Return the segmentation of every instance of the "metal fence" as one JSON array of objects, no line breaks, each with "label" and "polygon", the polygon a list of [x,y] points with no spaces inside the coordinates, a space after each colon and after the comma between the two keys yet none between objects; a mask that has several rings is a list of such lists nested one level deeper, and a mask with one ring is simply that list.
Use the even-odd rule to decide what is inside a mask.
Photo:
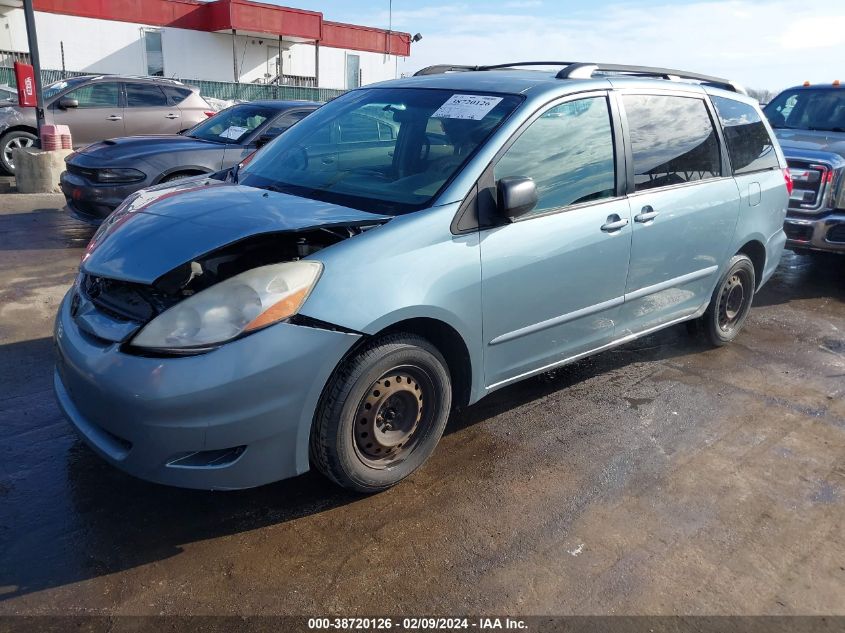
[{"label": "metal fence", "polygon": [[[263,99],[300,99],[316,101],[328,101],[344,93],[344,90],[297,86],[286,86],[244,83],[225,82],[191,79],[178,79],[185,84],[198,87],[202,96],[228,100],[237,99],[247,101]],[[45,86],[52,82],[76,76],[89,75],[93,73],[41,69],[42,82]],[[15,86],[14,72],[12,68],[0,67],[0,83]]]}]

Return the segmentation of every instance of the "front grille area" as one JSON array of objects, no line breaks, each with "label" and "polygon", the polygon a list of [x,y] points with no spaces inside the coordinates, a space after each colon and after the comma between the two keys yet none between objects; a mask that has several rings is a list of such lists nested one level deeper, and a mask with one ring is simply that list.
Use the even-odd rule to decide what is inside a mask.
[{"label": "front grille area", "polygon": [[129,282],[119,281],[91,275],[83,275],[80,284],[80,289],[84,296],[96,306],[98,310],[115,319],[133,321],[140,323],[146,323],[176,302],[175,298],[167,296],[151,287]]},{"label": "front grille area", "polygon": [[830,228],[827,234],[826,238],[828,242],[840,243],[845,244],[845,223],[840,223]]},{"label": "front grille area", "polygon": [[787,222],[784,225],[784,230],[786,237],[790,240],[807,242],[811,240],[813,231],[812,226],[797,224]]},{"label": "front grille area", "polygon": [[822,164],[789,159],[788,163],[794,186],[789,202],[789,208],[799,211],[808,212],[819,210],[822,205],[832,171],[830,167]]}]

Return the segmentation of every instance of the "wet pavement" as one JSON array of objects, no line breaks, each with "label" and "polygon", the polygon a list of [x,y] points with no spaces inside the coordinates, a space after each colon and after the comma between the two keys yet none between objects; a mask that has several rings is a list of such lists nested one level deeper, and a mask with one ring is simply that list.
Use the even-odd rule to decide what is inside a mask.
[{"label": "wet pavement", "polygon": [[0,614],[460,614],[464,613],[557,614],[845,614],[845,265],[835,259],[817,264],[787,251],[775,277],[758,296],[744,332],[733,346],[713,350],[680,326],[496,393],[455,417],[430,463],[390,492],[367,498],[345,493],[314,474],[248,491],[217,493],[173,489],[136,480],[104,464],[76,438],[59,413],[52,394],[51,320],[92,232],[56,210],[60,197],[0,195]]}]

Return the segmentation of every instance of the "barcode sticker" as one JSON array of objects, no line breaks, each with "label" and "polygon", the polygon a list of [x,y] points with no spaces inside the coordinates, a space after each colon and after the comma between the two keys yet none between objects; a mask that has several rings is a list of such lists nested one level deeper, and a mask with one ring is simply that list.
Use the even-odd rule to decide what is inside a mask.
[{"label": "barcode sticker", "polygon": [[432,118],[443,118],[473,120],[482,120],[498,103],[502,101],[502,97],[460,94],[453,94],[432,116]]}]

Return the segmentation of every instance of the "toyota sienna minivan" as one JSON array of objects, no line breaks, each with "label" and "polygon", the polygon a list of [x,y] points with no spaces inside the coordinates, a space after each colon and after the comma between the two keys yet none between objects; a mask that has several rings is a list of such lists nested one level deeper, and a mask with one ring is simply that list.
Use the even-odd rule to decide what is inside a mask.
[{"label": "toyota sienna minivan", "polygon": [[138,477],[173,485],[212,489],[241,489],[293,476],[315,467],[338,484],[363,493],[383,490],[412,473],[431,456],[452,410],[508,385],[681,322],[696,320],[713,345],[733,341],[745,322],[754,295],[778,265],[785,239],[782,229],[791,183],[783,156],[756,102],[727,80],[674,70],[575,63],[549,69],[536,63],[499,67],[431,67],[414,76],[353,90],[322,107],[227,174],[183,180],[134,193],[103,223],[86,249],[75,284],[62,301],[55,325],[56,356],[55,391],[63,411],[87,444],[108,462]]}]

